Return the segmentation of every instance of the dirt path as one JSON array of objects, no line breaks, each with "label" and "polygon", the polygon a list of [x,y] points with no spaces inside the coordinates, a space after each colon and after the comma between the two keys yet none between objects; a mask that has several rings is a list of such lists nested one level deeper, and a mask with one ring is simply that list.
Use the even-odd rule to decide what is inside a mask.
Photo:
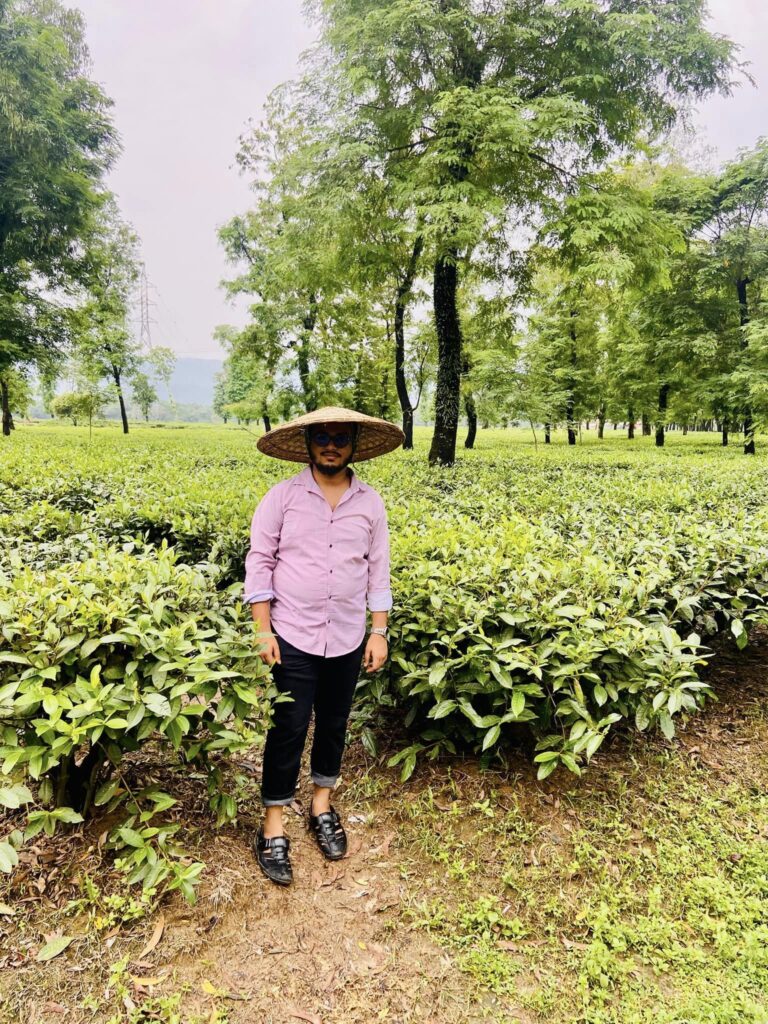
[{"label": "dirt path", "polygon": [[[538,877],[546,898],[546,865],[576,857],[575,829],[592,808],[611,801],[616,790],[657,771],[669,755],[688,765],[713,794],[735,780],[765,792],[768,755],[768,633],[762,632],[744,653],[729,650],[719,655],[712,679],[720,700],[692,719],[672,744],[659,737],[615,736],[582,779],[557,774],[538,784],[531,763],[513,755],[504,771],[480,772],[473,761],[421,767],[404,787],[394,771],[372,766],[358,744],[347,753],[344,781],[335,804],[342,811],[350,840],[349,856],[336,864],[326,863],[304,825],[299,803],[287,817],[296,883],[288,890],[274,886],[261,876],[248,844],[258,822],[258,806],[233,829],[199,832],[200,855],[208,865],[195,908],[172,896],[151,920],[104,930],[85,926],[86,916],[61,918],[56,911],[77,892],[83,871],[100,870],[95,835],[52,863],[42,842],[28,871],[26,904],[16,896],[15,917],[1,919],[0,1018],[9,1024],[100,1024],[109,1020],[139,1024],[293,1024],[355,1024],[364,1022],[460,1024],[489,1020],[529,1024],[552,1019],[546,1010],[548,981],[535,950],[544,940],[536,934],[511,939],[496,922],[490,938],[515,967],[515,988],[493,982],[458,945],[440,941],[440,924],[423,926],[427,907],[459,908],[465,878],[478,878],[489,892],[498,890],[503,857],[530,880],[513,885],[503,915],[522,914],[521,892],[531,901],[527,920],[535,920]],[[66,953],[42,967],[31,959],[46,933],[57,927],[80,937]],[[572,900],[574,921],[583,895],[578,873],[558,882],[557,900]],[[642,856],[642,806],[637,820],[626,823],[626,842]],[[553,934],[558,949],[573,953],[574,938]],[[310,789],[304,765],[300,792],[305,798]],[[156,946],[138,959],[154,932]],[[121,972],[109,971],[123,956],[128,958]],[[508,817],[492,817],[500,805]],[[256,778],[257,764],[245,773]]]}]

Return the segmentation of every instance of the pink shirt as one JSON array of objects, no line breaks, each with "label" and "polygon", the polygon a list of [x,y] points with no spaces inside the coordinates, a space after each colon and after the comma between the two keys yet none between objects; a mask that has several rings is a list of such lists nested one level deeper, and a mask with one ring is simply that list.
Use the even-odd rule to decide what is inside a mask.
[{"label": "pink shirt", "polygon": [[376,490],[358,479],[353,470],[351,481],[333,511],[307,465],[300,473],[271,487],[260,501],[252,519],[250,548],[245,561],[244,601],[249,602],[271,600],[270,614],[273,630],[299,650],[328,657],[340,656],[357,648],[364,638],[366,625],[366,599],[370,611],[388,611],[392,606],[389,572],[389,536],[384,502]]}]

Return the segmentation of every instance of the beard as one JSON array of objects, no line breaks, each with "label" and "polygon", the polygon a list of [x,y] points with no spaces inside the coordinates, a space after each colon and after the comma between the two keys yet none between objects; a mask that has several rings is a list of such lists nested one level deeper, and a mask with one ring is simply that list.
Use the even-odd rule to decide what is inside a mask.
[{"label": "beard", "polygon": [[310,453],[310,462],[318,472],[327,477],[331,477],[342,472],[346,472],[346,468],[350,463],[354,453],[351,453],[349,457],[345,460],[333,465],[326,465],[318,463]]}]

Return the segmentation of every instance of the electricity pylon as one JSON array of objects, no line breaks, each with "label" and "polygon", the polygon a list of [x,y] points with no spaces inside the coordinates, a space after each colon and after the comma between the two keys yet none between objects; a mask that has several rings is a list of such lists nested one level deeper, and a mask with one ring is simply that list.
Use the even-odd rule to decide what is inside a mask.
[{"label": "electricity pylon", "polygon": [[150,316],[150,308],[155,305],[149,300],[149,284],[145,266],[142,264],[140,279],[140,316],[141,320],[140,335],[140,345],[143,350],[150,352],[153,346],[151,335],[151,324],[158,322]]}]

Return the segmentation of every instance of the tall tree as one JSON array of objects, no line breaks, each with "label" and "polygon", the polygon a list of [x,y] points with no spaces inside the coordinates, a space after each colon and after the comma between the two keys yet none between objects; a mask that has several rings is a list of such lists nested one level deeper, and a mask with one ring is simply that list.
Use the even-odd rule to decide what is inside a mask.
[{"label": "tall tree", "polygon": [[679,99],[728,88],[733,45],[704,29],[705,1],[629,0],[534,0],[437,0],[428,4],[406,0],[316,0],[311,5],[323,25],[323,41],[336,77],[346,88],[345,102],[356,110],[347,128],[368,145],[387,173],[408,184],[413,209],[424,225],[425,248],[431,253],[434,313],[439,347],[435,427],[429,462],[454,462],[462,363],[462,332],[457,299],[461,273],[484,234],[497,231],[510,207],[520,221],[583,169],[601,163],[617,147],[630,146],[641,129],[653,133],[673,123]]},{"label": "tall tree", "polygon": [[13,366],[40,365],[60,351],[57,332],[48,329],[55,313],[50,304],[83,273],[82,246],[77,244],[93,222],[101,204],[100,184],[116,152],[116,140],[109,116],[110,101],[87,75],[88,61],[82,17],[54,0],[1,0],[0,5],[0,269],[0,390],[3,396],[3,431],[10,431],[10,412],[7,402],[9,371]]},{"label": "tall tree", "polygon": [[88,272],[84,302],[72,315],[76,326],[74,333],[75,352],[84,373],[90,380],[105,376],[111,381],[119,406],[123,431],[127,434],[129,429],[124,390],[126,381],[141,368],[143,354],[137,341],[133,336],[129,322],[130,302],[139,276],[138,239],[130,227],[121,221],[113,201],[105,207],[100,224],[92,229],[87,238]]},{"label": "tall tree", "polygon": [[734,380],[739,394],[744,430],[744,454],[755,454],[755,422],[749,394],[749,371],[743,363],[749,361],[749,326],[752,316],[750,293],[758,289],[761,281],[768,275],[768,139],[763,138],[752,150],[743,151],[725,167],[715,186],[710,227],[713,234],[713,257],[730,284],[738,309],[740,331],[739,364],[734,371]]}]

